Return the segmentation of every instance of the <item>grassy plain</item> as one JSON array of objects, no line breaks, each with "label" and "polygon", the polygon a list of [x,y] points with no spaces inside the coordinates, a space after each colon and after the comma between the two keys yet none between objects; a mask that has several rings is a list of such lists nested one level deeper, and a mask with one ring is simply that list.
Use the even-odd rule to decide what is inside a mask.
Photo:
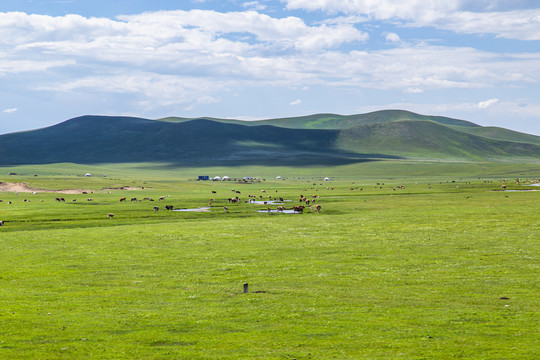
[{"label": "grassy plain", "polygon": [[[87,189],[90,194],[0,193],[0,219],[6,224],[0,228],[0,358],[25,359],[411,359],[536,359],[540,350],[539,285],[540,191],[501,191],[502,179],[507,178],[507,190],[540,190],[528,183],[515,184],[515,177],[539,178],[539,164],[378,163],[330,168],[264,168],[260,167],[183,169],[144,164],[89,167],[70,164],[5,168],[0,182],[22,182],[39,189]],[[256,212],[268,206],[243,203],[249,194],[287,198],[298,204],[298,195],[315,196],[323,211],[292,215]],[[194,182],[195,175],[261,176],[261,183]],[[193,208],[208,206],[209,200],[214,208],[212,212],[169,212],[162,207]],[[130,197],[152,197],[155,201],[129,202]],[[241,204],[228,204],[227,198],[239,195]],[[146,188],[134,191],[112,189],[125,186]],[[250,293],[243,294],[243,283],[249,283]],[[65,197],[65,203],[53,200],[57,196]],[[321,181],[324,176],[333,177],[330,182]],[[88,171],[97,176],[81,176]]]}]

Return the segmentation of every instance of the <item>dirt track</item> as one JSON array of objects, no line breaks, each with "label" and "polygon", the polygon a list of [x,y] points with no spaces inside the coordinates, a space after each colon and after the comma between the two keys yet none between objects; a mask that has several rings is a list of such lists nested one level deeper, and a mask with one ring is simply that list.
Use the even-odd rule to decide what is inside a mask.
[{"label": "dirt track", "polygon": [[91,191],[80,189],[74,189],[54,190],[40,189],[32,188],[28,186],[24,183],[10,183],[0,182],[0,192],[18,192],[25,193],[42,192],[51,193],[74,194],[81,194],[84,192],[91,192]]},{"label": "dirt track", "polygon": [[[0,192],[11,192],[32,193],[36,192],[49,193],[75,194],[82,194],[83,192],[90,193],[94,192],[93,190],[75,189],[52,190],[46,189],[38,189],[27,186],[26,183],[12,183],[0,182]],[[105,188],[101,190],[126,190],[131,191],[145,189],[141,188],[129,186],[123,186],[125,187],[111,188]]]}]

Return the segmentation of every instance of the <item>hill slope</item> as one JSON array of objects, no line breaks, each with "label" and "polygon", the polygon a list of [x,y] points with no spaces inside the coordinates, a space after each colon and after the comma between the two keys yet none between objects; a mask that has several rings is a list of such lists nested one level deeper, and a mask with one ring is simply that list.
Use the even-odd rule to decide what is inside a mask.
[{"label": "hill slope", "polygon": [[461,120],[420,115],[402,111],[385,111],[367,114],[346,116],[327,114],[293,118],[247,122],[219,119],[200,119],[194,120],[175,118],[160,121],[129,117],[83,116],[46,128],[0,136],[0,156],[3,165],[57,163],[62,162],[85,163],[162,162],[193,166],[233,165],[334,165],[388,158],[454,159],[471,160],[509,160],[519,158],[540,159],[540,137],[500,129],[494,130]]},{"label": "hill slope", "polygon": [[[480,127],[479,125],[466,121],[437,116],[426,116],[402,110],[384,110],[363,114],[348,115],[326,114],[317,114],[305,116],[272,119],[251,121],[243,121],[231,119],[205,118],[204,119],[226,123],[239,124],[249,126],[271,125],[280,127],[300,129],[333,129],[337,130],[360,125],[391,122],[407,120],[433,121],[445,125],[449,125],[465,127]],[[160,119],[160,120],[170,122],[184,122],[196,119],[173,117]]]},{"label": "hill slope", "polygon": [[386,154],[400,156],[423,158],[445,158],[483,160],[497,160],[514,157],[536,157],[540,159],[540,146],[535,144],[496,140],[468,133],[430,121],[415,121],[407,120],[388,123],[377,123],[358,126],[341,130],[337,143],[340,148],[360,152],[380,151]]},{"label": "hill slope", "polygon": [[212,164],[282,164],[347,163],[361,160],[357,154],[348,154],[332,146],[340,133],[336,131],[287,129],[270,126],[253,127],[202,120],[172,123],[137,118],[121,117],[83,116],[43,129],[0,136],[0,154],[3,164],[32,164],[65,162],[88,163],[143,162],[171,162],[181,164],[203,165]]}]

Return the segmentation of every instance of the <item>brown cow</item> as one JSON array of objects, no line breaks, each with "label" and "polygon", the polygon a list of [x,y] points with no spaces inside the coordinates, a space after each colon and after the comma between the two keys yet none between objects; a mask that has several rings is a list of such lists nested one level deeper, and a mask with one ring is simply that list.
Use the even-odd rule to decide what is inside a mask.
[{"label": "brown cow", "polygon": [[303,212],[305,208],[304,206],[294,206],[293,208],[293,212],[296,213],[303,213]]},{"label": "brown cow", "polygon": [[114,216],[114,214],[112,213],[108,213],[108,219],[112,219]]}]

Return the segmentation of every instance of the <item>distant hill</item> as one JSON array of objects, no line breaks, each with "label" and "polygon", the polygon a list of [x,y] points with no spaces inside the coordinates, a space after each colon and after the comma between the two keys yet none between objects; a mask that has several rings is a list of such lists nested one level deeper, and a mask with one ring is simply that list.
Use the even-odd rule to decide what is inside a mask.
[{"label": "distant hill", "polygon": [[540,159],[540,137],[498,128],[486,128],[467,121],[435,116],[426,116],[399,110],[390,110],[365,114],[345,116],[330,114],[321,114],[299,117],[245,122],[237,120],[202,118],[198,119],[170,118],[155,120],[131,117],[84,116],[68,120],[50,127],[0,136],[0,156],[2,165],[58,163],[62,162],[85,163],[162,162],[193,166],[234,165],[333,165],[390,158],[452,159],[475,160],[509,160],[519,158]]},{"label": "distant hill", "polygon": [[[317,114],[305,116],[252,121],[243,121],[227,119],[211,118],[204,118],[206,119],[226,123],[240,124],[249,126],[270,125],[288,128],[305,129],[342,129],[361,125],[392,122],[408,120],[431,121],[446,125],[465,127],[476,127],[481,128],[480,126],[467,121],[437,116],[426,116],[402,110],[384,110],[363,114],[350,115],[324,114]],[[182,122],[192,120],[187,118],[170,117],[159,120],[171,122]]]}]

